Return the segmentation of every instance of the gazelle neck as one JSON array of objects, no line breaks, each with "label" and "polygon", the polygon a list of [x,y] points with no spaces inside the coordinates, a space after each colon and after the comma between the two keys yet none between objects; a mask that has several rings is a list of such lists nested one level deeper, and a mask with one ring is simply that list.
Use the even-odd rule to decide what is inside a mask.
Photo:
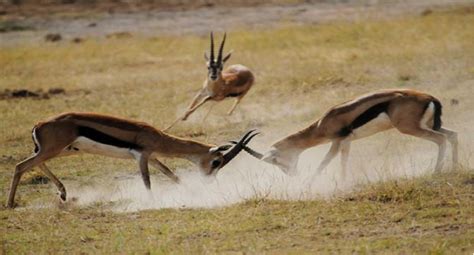
[{"label": "gazelle neck", "polygon": [[326,142],[327,139],[322,132],[319,127],[320,120],[306,128],[288,136],[274,144],[273,147],[281,151],[288,151],[301,152],[309,148]]},{"label": "gazelle neck", "polygon": [[208,155],[209,151],[214,145],[202,143],[194,140],[181,138],[166,134],[163,134],[160,140],[157,144],[156,151],[162,154],[170,156],[174,156],[187,159],[194,162],[199,159],[204,155]]}]

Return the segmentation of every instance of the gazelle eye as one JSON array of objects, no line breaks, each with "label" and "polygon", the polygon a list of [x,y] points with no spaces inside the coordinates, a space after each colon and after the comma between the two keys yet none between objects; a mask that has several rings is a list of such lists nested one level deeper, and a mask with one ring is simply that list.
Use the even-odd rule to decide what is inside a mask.
[{"label": "gazelle eye", "polygon": [[219,160],[213,160],[211,163],[211,168],[214,168],[212,169],[219,167],[221,165],[221,161]]}]

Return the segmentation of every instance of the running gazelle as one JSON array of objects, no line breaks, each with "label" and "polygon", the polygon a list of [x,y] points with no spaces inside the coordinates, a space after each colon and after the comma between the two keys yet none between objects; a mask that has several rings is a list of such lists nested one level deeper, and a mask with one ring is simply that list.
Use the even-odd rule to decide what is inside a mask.
[{"label": "running gazelle", "polygon": [[226,144],[219,146],[203,143],[193,140],[176,137],[161,131],[145,123],[111,116],[92,113],[79,113],[71,112],[56,116],[47,121],[36,124],[31,132],[35,146],[34,154],[30,157],[16,165],[7,205],[10,208],[14,207],[14,198],[21,176],[37,165],[51,180],[57,187],[62,200],[66,201],[66,189],[56,176],[47,167],[45,162],[56,157],[85,153],[97,154],[111,157],[137,160],[145,186],[149,191],[151,187],[149,173],[148,162],[176,182],[180,181],[178,177],[165,165],[158,160],[156,156],[184,158],[196,164],[205,175],[216,175],[218,171],[234,158],[253,137],[258,134],[253,130],[246,133],[238,143],[234,145]]},{"label": "running gazelle", "polygon": [[213,34],[211,31],[210,36],[210,56],[208,57],[206,52],[204,56],[207,64],[208,74],[201,90],[197,93],[183,116],[178,118],[169,126],[164,131],[168,130],[180,120],[185,120],[197,109],[208,101],[221,101],[227,98],[237,98],[229,111],[228,110],[228,115],[232,114],[237,106],[253,85],[255,79],[253,74],[249,68],[240,64],[234,64],[223,70],[224,64],[230,57],[232,53],[228,53],[226,56],[222,56],[226,38],[226,34],[225,33],[218,52],[217,58],[215,58],[214,49],[214,41]]},{"label": "running gazelle", "polygon": [[410,89],[393,89],[379,91],[361,96],[339,105],[333,107],[318,120],[308,127],[286,137],[273,144],[267,153],[261,154],[247,147],[244,148],[247,152],[256,157],[277,166],[284,172],[294,176],[297,172],[297,163],[299,155],[305,150],[311,147],[330,142],[331,147],[317,169],[317,174],[320,174],[336,155],[341,151],[341,161],[343,176],[345,177],[351,141],[367,137],[379,132],[394,128],[404,134],[415,136],[436,143],[439,149],[435,168],[436,173],[441,170],[446,149],[446,140],[452,144],[452,158],[455,165],[458,161],[458,150],[457,133],[442,126],[441,116],[442,112],[442,105],[438,99],[428,94]]}]

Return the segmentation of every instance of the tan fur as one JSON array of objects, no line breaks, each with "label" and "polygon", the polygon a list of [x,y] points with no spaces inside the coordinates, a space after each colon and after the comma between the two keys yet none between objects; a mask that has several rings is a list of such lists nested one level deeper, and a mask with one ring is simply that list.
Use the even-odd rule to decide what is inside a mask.
[{"label": "tan fur", "polygon": [[[42,171],[53,180],[61,194],[61,199],[66,200],[66,191],[63,184],[47,169],[45,162],[50,159],[61,156],[67,156],[82,153],[81,149],[88,148],[85,152],[107,156],[137,160],[146,188],[150,189],[148,162],[175,181],[179,181],[178,177],[167,167],[155,158],[156,155],[170,157],[178,157],[186,159],[196,164],[206,174],[216,174],[218,169],[224,165],[224,154],[220,151],[210,149],[216,147],[215,145],[203,143],[194,140],[181,138],[163,132],[145,123],[111,116],[92,113],[82,113],[72,112],[59,115],[36,125],[33,130],[34,139],[39,151],[29,158],[17,164],[11,187],[7,207],[14,208],[14,199],[17,187],[22,174],[38,165]],[[139,149],[118,147],[91,140],[78,134],[79,126],[92,128],[110,137],[132,144]],[[77,151],[72,147],[85,141],[88,146],[84,146]],[[210,166],[215,160],[221,163],[216,166]],[[108,149],[110,153],[100,153]]]},{"label": "tan fur", "polygon": [[228,68],[222,72],[221,78],[214,82],[207,82],[209,89],[212,93],[212,100],[216,101],[220,101],[232,94],[241,94],[240,98],[244,96],[249,90],[253,84],[254,80],[253,74],[248,68],[241,65],[233,65]]},{"label": "tan fur", "polygon": [[[235,64],[217,73],[217,79],[215,80],[210,79],[209,74],[205,81],[201,90],[196,94],[183,116],[178,118],[169,126],[165,129],[165,131],[171,128],[180,120],[184,121],[196,110],[208,101],[221,101],[225,99],[234,97],[236,100],[228,112],[228,115],[231,115],[244,96],[245,96],[253,85],[255,80],[254,73],[247,67],[239,64]],[[223,66],[225,61],[230,57],[230,52],[219,64]],[[207,65],[210,66],[210,61],[214,61],[208,59]],[[221,46],[222,50],[224,40]]]},{"label": "tan fur", "polygon": [[[254,83],[254,76],[250,69],[241,65],[237,69],[235,65],[225,70],[219,74],[219,78],[215,81],[206,80],[202,89],[198,92],[186,111],[181,120],[185,120],[196,110],[201,106],[208,101],[221,101],[226,98],[231,97],[232,94],[241,94],[236,97],[236,101],[227,114],[231,114],[237,105],[250,89]],[[171,126],[164,130],[167,130],[173,126]]]},{"label": "tan fur", "polygon": [[387,113],[390,124],[389,126],[381,126],[379,130],[373,131],[373,134],[392,128],[396,128],[402,133],[419,137],[436,143],[439,147],[438,159],[435,170],[440,171],[444,154],[446,138],[453,144],[453,161],[457,163],[457,137],[456,132],[443,128],[436,130],[425,128],[422,126],[433,127],[433,116],[430,117],[428,123],[420,124],[428,104],[438,100],[434,97],[428,94],[408,89],[392,89],[379,91],[362,96],[355,99],[333,107],[318,120],[306,128],[284,138],[272,145],[273,151],[266,156],[263,160],[279,165],[285,172],[292,171],[296,171],[296,162],[299,154],[303,151],[311,147],[321,144],[332,142],[332,147],[318,168],[318,172],[321,172],[338,153],[342,150],[344,154],[342,158],[343,173],[346,168],[350,142],[359,138],[352,135],[345,137],[341,137],[338,132],[349,125],[360,115],[373,106],[385,102],[389,103]]}]

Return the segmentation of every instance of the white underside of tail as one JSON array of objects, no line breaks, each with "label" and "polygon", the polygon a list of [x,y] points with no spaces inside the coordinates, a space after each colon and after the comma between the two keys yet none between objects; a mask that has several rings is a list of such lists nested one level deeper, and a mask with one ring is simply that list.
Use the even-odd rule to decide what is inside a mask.
[{"label": "white underside of tail", "polygon": [[432,130],[432,126],[434,114],[434,110],[435,106],[433,102],[430,102],[421,120],[420,121],[420,127],[424,129]]},{"label": "white underside of tail", "polygon": [[377,117],[368,122],[362,126],[356,129],[352,130],[352,134],[348,137],[350,140],[354,140],[362,138],[367,137],[374,134],[379,132],[384,131],[393,127],[389,117],[386,113],[380,113]]},{"label": "white underside of tail", "polygon": [[141,154],[137,151],[132,149],[127,148],[123,148],[101,143],[95,141],[85,137],[79,136],[70,146],[72,151],[67,152],[87,153],[101,155],[109,157],[122,158],[136,158]]}]

